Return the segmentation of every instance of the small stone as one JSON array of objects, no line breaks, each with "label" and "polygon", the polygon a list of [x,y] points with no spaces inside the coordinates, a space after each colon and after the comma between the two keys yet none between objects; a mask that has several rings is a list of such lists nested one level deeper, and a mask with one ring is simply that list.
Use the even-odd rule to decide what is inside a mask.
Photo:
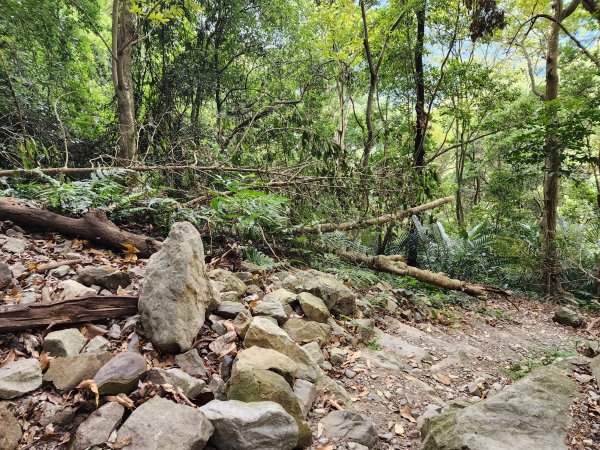
[{"label": "small stone", "polygon": [[584,383],[582,384],[589,383],[594,377],[591,375],[590,375],[575,373],[574,376],[576,380],[580,383]]},{"label": "small stone", "polygon": [[45,351],[50,353],[51,356],[73,356],[78,354],[86,344],[86,338],[75,328],[70,328],[49,333],[44,340],[43,347]]},{"label": "small stone", "polygon": [[167,369],[153,368],[148,371],[146,380],[160,385],[165,384],[169,384],[175,387],[179,387],[188,398],[195,399],[201,395],[210,392],[205,382],[186,373],[180,369],[174,368]]},{"label": "small stone", "polygon": [[59,357],[51,360],[49,367],[43,377],[44,381],[51,381],[58,390],[66,390],[73,389],[82,381],[93,378],[94,376],[113,356],[110,352],[102,352],[98,353],[83,353],[78,355],[66,357]]},{"label": "small stone", "polygon": [[76,433],[76,439],[75,450],[84,450],[90,447],[101,445],[108,441],[111,435],[121,421],[124,413],[124,407],[116,402],[108,402],[95,411],[83,422],[79,426]]},{"label": "small stone", "polygon": [[225,335],[228,331],[225,325],[223,320],[216,320],[218,321],[214,321],[211,325],[211,329],[215,332],[220,336],[221,336]]},{"label": "small stone", "polygon": [[242,297],[246,291],[247,288],[246,285],[233,274],[225,269],[214,269],[210,271],[209,270],[208,275],[211,279],[220,283],[220,292],[228,292],[235,291],[238,295],[238,297]]},{"label": "small stone", "polygon": [[323,434],[328,437],[337,441],[346,440],[356,442],[369,448],[373,448],[377,441],[377,434],[374,426],[370,419],[365,416],[349,410],[334,410],[323,419],[320,422],[323,427]]},{"label": "small stone", "polygon": [[49,271],[48,275],[57,278],[62,278],[67,275],[70,271],[71,270],[69,265],[63,265]]},{"label": "small stone", "polygon": [[285,289],[278,289],[267,294],[263,297],[262,301],[269,302],[277,302],[283,305],[289,304],[297,300],[297,295],[294,293]]},{"label": "small stone", "polygon": [[108,337],[111,339],[119,339],[121,335],[121,328],[118,324],[114,324],[109,328],[108,333]]},{"label": "small stone", "polygon": [[214,400],[200,408],[214,426],[214,434],[208,443],[217,450],[251,450],[258,449],[281,450],[291,450],[296,447],[298,440],[298,428],[292,416],[286,412],[284,408],[277,403],[264,401],[248,403],[234,400],[226,401]]},{"label": "small stone", "polygon": [[329,358],[330,362],[334,365],[339,365],[343,364],[346,360],[348,355],[346,351],[340,348],[336,347],[330,349],[329,354]]},{"label": "small stone", "polygon": [[368,343],[374,338],[375,334],[375,324],[373,319],[358,319],[354,321],[355,327],[355,331],[354,335],[358,343]]},{"label": "small stone", "polygon": [[307,354],[311,361],[312,361],[319,366],[322,366],[325,360],[323,354],[319,345],[317,342],[312,342],[301,346],[302,350]]},{"label": "small stone", "polygon": [[369,447],[368,447],[356,442],[348,442],[347,445],[349,450],[369,450]]},{"label": "small stone", "polygon": [[302,411],[303,417],[307,416],[316,398],[317,394],[317,390],[315,384],[305,380],[297,379],[293,386],[293,391],[298,401]]},{"label": "small stone", "polygon": [[177,355],[174,358],[176,364],[185,372],[194,377],[201,378],[207,378],[208,374],[205,369],[203,360],[196,349],[192,349],[187,352]]},{"label": "small stone", "polygon": [[82,353],[93,353],[102,352],[106,351],[110,349],[110,343],[107,339],[102,336],[96,336],[88,342],[86,346],[83,348]]},{"label": "small stone", "polygon": [[277,351],[253,346],[238,353],[233,365],[232,376],[234,376],[239,372],[258,369],[270,370],[284,377],[289,384],[293,385],[298,369],[297,364],[287,356]]},{"label": "small stone", "polygon": [[18,360],[8,364],[0,369],[0,399],[12,399],[26,394],[39,388],[42,383],[42,373],[38,359],[31,358]]},{"label": "small stone", "polygon": [[129,274],[118,270],[110,266],[101,266],[97,267],[86,267],[79,272],[76,278],[78,282],[88,286],[96,285],[111,291],[117,291],[119,287],[126,288],[131,282],[131,278]]},{"label": "small stone", "polygon": [[156,396],[137,407],[118,431],[117,440],[131,438],[131,443],[127,446],[127,450],[195,450],[203,448],[214,431],[213,427],[203,412],[198,409],[178,404],[169,400]]},{"label": "small stone", "polygon": [[98,293],[93,289],[85,286],[81,284],[74,280],[65,280],[58,283],[58,288],[62,290],[59,296],[59,300],[71,300],[71,299],[87,297],[94,296]]},{"label": "small stone", "polygon": [[233,274],[233,275],[243,282],[252,282],[253,280],[253,276],[251,272],[237,272]]},{"label": "small stone", "polygon": [[583,318],[577,312],[570,308],[562,306],[556,309],[553,320],[558,323],[576,328],[582,326],[583,322]]},{"label": "small stone", "polygon": [[254,316],[266,316],[274,318],[280,326],[288,320],[288,316],[285,312],[283,307],[281,303],[273,301],[265,301],[263,300],[257,304],[252,308],[252,312]]},{"label": "small stone", "polygon": [[139,380],[146,374],[147,368],[146,360],[142,355],[132,352],[124,352],[114,357],[100,369],[93,378],[101,395],[123,393],[127,394],[133,391],[137,386]]},{"label": "small stone", "polygon": [[26,248],[26,243],[24,240],[16,238],[9,238],[6,243],[2,247],[2,249],[7,252],[15,254],[20,254],[24,252]]},{"label": "small stone", "polygon": [[472,395],[479,395],[480,392],[477,383],[473,382],[471,382],[467,384],[467,392]]},{"label": "small stone", "polygon": [[323,323],[327,323],[327,322],[330,317],[330,313],[328,309],[323,300],[307,292],[303,292],[298,295],[299,302],[302,309],[304,313],[309,320]]},{"label": "small stone", "polygon": [[39,421],[40,425],[45,426],[51,424],[59,426],[65,425],[71,423],[74,417],[76,412],[76,408],[62,405],[56,405],[50,402],[44,402],[44,406],[45,406]]},{"label": "small stone", "polygon": [[252,322],[252,318],[249,312],[246,309],[246,311],[239,313],[234,320],[233,325],[236,332],[241,339],[244,339],[251,322]]},{"label": "small stone", "polygon": [[329,325],[311,321],[307,321],[297,318],[291,318],[284,324],[283,328],[294,341],[299,341],[304,343],[311,342],[316,342],[322,346],[328,341],[331,335],[331,328]]},{"label": "small stone", "polygon": [[0,449],[5,450],[16,450],[18,447],[23,433],[20,424],[14,416],[4,404],[0,404]]},{"label": "small stone", "polygon": [[228,301],[221,301],[216,309],[216,313],[220,316],[227,319],[234,319],[238,314],[248,310],[242,304],[238,302]]},{"label": "small stone", "polygon": [[356,372],[350,369],[347,369],[345,372],[345,376],[350,379],[354,378],[356,376]]},{"label": "small stone", "polygon": [[4,263],[5,262],[0,262],[0,289],[4,289],[12,284],[12,279],[13,275],[8,264]]},{"label": "small stone", "polygon": [[265,293],[264,292],[260,287],[254,284],[247,285],[246,296],[256,295],[257,296],[261,296]]},{"label": "small stone", "polygon": [[220,366],[219,365],[221,375],[223,379],[225,382],[229,380],[231,376],[233,368],[234,359],[233,357],[229,355],[225,355],[222,360]]}]

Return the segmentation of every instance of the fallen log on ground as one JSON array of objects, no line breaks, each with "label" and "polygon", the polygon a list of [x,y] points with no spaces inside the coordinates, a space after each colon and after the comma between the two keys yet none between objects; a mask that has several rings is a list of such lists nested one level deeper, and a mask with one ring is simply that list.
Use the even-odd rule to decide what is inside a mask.
[{"label": "fallen log on ground", "polygon": [[88,240],[93,243],[98,243],[110,248],[124,250],[123,244],[131,244],[138,250],[141,257],[148,257],[160,248],[161,243],[153,238],[121,230],[100,211],[90,210],[83,218],[71,218],[54,213],[44,209],[29,207],[5,198],[0,200],[0,220],[8,220],[26,228],[37,227],[52,230],[68,236],[77,236]]},{"label": "fallen log on ground", "polygon": [[512,293],[498,287],[473,283],[466,281],[454,279],[442,274],[432,272],[407,265],[407,264],[397,259],[391,259],[383,255],[371,256],[355,252],[336,251],[336,255],[348,261],[364,265],[374,270],[413,278],[419,281],[439,287],[443,289],[461,291],[469,295],[477,297],[485,297],[490,293],[494,293],[511,297]]},{"label": "fallen log on ground", "polygon": [[350,222],[338,223],[325,223],[316,225],[300,227],[295,230],[299,234],[323,233],[335,231],[343,231],[355,229],[361,229],[373,226],[377,226],[396,221],[427,211],[452,202],[454,197],[445,197],[416,207],[407,209],[394,214],[388,214],[374,218]]},{"label": "fallen log on ground", "polygon": [[93,296],[56,302],[47,302],[24,305],[11,305],[0,307],[0,334],[25,329],[44,327],[51,325],[82,323],[99,320],[119,318],[137,314],[138,297],[132,296]]}]

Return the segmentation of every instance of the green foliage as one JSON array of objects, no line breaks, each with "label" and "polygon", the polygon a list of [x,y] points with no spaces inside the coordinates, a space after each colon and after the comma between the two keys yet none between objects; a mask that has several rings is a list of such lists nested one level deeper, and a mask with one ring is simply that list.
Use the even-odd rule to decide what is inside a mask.
[{"label": "green foliage", "polygon": [[275,267],[276,263],[272,258],[266,255],[254,247],[243,247],[244,260],[246,261],[268,269]]},{"label": "green foliage", "polygon": [[516,381],[527,375],[537,368],[551,364],[560,358],[565,358],[578,355],[577,351],[573,350],[566,350],[555,348],[546,348],[535,351],[533,356],[511,365],[507,367],[503,370],[511,380]]}]

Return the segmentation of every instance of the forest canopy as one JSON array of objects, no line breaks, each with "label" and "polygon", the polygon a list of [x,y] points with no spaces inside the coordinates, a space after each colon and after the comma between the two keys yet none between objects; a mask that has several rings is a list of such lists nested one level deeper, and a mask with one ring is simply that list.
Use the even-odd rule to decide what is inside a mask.
[{"label": "forest canopy", "polygon": [[[174,220],[187,219],[210,236],[224,236],[241,244],[245,257],[262,264],[274,263],[282,253],[357,279],[362,273],[347,266],[343,254],[404,256],[408,273],[415,268],[514,291],[559,297],[570,295],[591,306],[600,295],[600,51],[600,8],[595,0],[550,1],[500,0],[168,0],[5,0],[0,3],[0,168],[2,196],[41,200],[47,208],[64,215],[80,216],[92,209],[103,211],[116,223],[146,225],[150,233],[163,234]],[[449,197],[441,206],[404,215],[397,212]],[[370,220],[372,226],[342,227],[338,225]],[[394,221],[375,220],[396,213]]]}]

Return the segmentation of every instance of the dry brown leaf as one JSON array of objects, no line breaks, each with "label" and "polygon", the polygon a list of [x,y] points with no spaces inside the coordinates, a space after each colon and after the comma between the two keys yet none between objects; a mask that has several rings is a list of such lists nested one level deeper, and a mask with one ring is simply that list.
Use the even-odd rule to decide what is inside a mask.
[{"label": "dry brown leaf", "polygon": [[451,378],[443,373],[440,372],[434,375],[434,377],[441,383],[448,386],[451,385]]},{"label": "dry brown leaf", "polygon": [[16,353],[14,349],[11,349],[5,358],[0,364],[0,368],[1,368],[9,364],[15,360],[16,358]]},{"label": "dry brown leaf", "polygon": [[132,262],[138,260],[137,253],[141,252],[133,244],[129,243],[120,243],[120,244],[123,248],[124,260]]},{"label": "dry brown leaf", "polygon": [[99,393],[98,388],[94,380],[93,379],[89,379],[81,382],[75,387],[78,389],[88,389],[95,394],[96,407],[98,407],[99,403]]},{"label": "dry brown leaf", "polygon": [[105,397],[107,401],[117,403],[128,409],[133,409],[134,407],[134,403],[126,394],[122,393],[119,394],[115,396],[109,396]]},{"label": "dry brown leaf", "polygon": [[402,423],[400,422],[396,422],[394,426],[394,430],[395,434],[399,436],[403,436],[405,434],[405,430]]},{"label": "dry brown leaf", "polygon": [[54,358],[50,357],[50,356],[49,352],[41,352],[39,356],[39,361],[42,373],[43,372],[49,367],[50,361]]},{"label": "dry brown leaf", "polygon": [[123,436],[114,441],[112,444],[108,444],[111,449],[116,450],[121,449],[131,444],[133,440],[134,439],[130,436]]},{"label": "dry brown leaf", "polygon": [[87,324],[85,327],[86,332],[85,333],[86,337],[91,340],[92,339],[98,336],[102,336],[108,333],[108,330],[106,329],[93,324]]},{"label": "dry brown leaf", "polygon": [[413,423],[416,423],[416,419],[412,416],[411,408],[407,405],[405,405],[400,408],[400,412],[401,416],[402,417],[408,420]]}]

